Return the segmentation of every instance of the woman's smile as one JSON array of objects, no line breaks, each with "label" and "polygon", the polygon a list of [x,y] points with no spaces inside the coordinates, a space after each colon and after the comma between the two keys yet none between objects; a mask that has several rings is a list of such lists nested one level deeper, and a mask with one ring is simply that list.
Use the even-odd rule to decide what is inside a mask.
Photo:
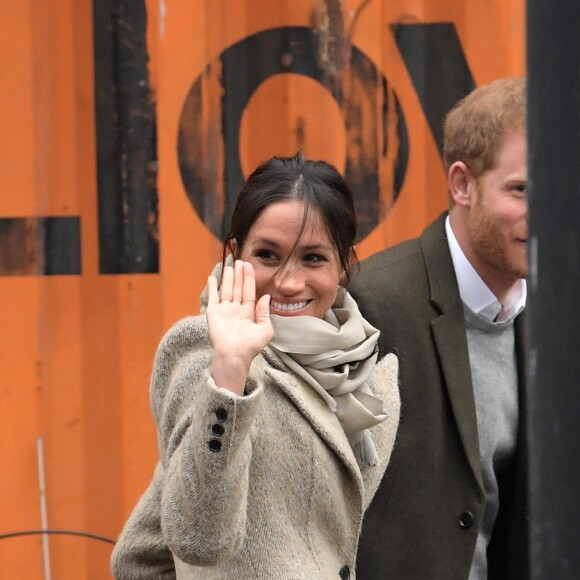
[{"label": "woman's smile", "polygon": [[304,223],[304,203],[297,198],[271,204],[264,209],[250,229],[237,258],[252,263],[255,275],[257,300],[265,294],[271,294],[270,313],[284,316],[304,315],[322,318],[335,301],[342,271],[338,253],[327,232],[318,210],[311,208]]},{"label": "woman's smile", "polygon": [[270,302],[270,309],[272,313],[278,314],[279,313],[274,311],[280,311],[284,314],[291,314],[296,313],[306,307],[310,301],[309,300],[305,300],[297,302],[280,302],[272,298]]}]

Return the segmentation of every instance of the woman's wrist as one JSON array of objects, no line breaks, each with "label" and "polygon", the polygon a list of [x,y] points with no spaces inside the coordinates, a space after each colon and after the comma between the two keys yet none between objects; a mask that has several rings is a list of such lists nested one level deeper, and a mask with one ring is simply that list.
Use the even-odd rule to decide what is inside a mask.
[{"label": "woman's wrist", "polygon": [[248,362],[230,357],[223,357],[215,353],[209,371],[217,386],[231,391],[239,395],[243,395],[246,382],[250,370],[251,360],[249,364]]}]

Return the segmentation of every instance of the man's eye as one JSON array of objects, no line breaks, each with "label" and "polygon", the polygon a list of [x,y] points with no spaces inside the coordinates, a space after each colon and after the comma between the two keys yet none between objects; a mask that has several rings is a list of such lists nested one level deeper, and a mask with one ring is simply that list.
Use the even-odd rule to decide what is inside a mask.
[{"label": "man's eye", "polygon": [[525,184],[517,184],[512,188],[521,193],[525,193],[527,189],[527,185]]}]

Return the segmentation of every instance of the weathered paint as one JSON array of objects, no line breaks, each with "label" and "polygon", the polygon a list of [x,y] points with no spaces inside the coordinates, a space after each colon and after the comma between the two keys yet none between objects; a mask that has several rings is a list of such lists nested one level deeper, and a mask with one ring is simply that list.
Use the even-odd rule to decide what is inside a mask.
[{"label": "weathered paint", "polygon": [[0,218],[0,248],[4,248],[0,256],[0,276],[29,275],[76,275],[81,274],[80,254],[80,222],[78,216],[52,217],[6,218]]},{"label": "weathered paint", "polygon": [[102,274],[143,273],[157,273],[159,269],[156,134],[156,117],[150,89],[146,37],[147,18],[145,0],[93,0],[95,71],[95,100],[99,225],[99,267]]},{"label": "weathered paint", "polygon": [[[156,439],[148,402],[148,379],[156,345],[165,330],[182,315],[197,312],[197,298],[212,264],[219,258],[224,215],[237,183],[260,161],[273,154],[290,154],[301,148],[307,156],[327,159],[349,174],[357,189],[364,234],[357,248],[361,257],[415,234],[446,205],[446,193],[437,124],[456,93],[495,78],[524,72],[524,0],[244,0],[147,0],[147,55],[143,55],[143,12],[133,28],[115,32],[138,43],[116,54],[132,65],[119,80],[94,87],[93,9],[104,4],[87,0],[12,3],[0,24],[0,159],[4,160],[0,201],[0,435],[0,533],[40,527],[36,458],[36,438],[44,440],[48,523],[53,527],[75,529],[115,537],[149,478],[156,458]],[[53,578],[108,578],[109,545],[83,538],[54,536],[50,540]],[[231,78],[222,75],[231,47],[248,46],[248,39],[286,29],[288,41],[306,38],[310,44],[290,44],[280,51],[277,70],[247,94],[239,88],[273,61],[270,54],[259,54],[245,66],[239,56]],[[39,536],[0,540],[0,578],[42,578],[42,550]],[[121,159],[115,152],[107,163],[96,155],[106,133],[96,114],[95,91],[111,89],[125,86],[127,102],[111,101],[127,123],[120,133],[113,117],[107,119],[112,145],[129,144],[133,148]],[[158,243],[158,264],[143,274],[106,274],[99,256],[108,235],[116,236],[112,258],[128,272],[138,272],[130,240],[132,228]],[[67,242],[46,241],[38,224],[64,219],[79,226]],[[52,243],[75,266],[47,277],[45,254]],[[100,177],[104,170],[127,180],[112,183],[127,205],[109,207]],[[105,233],[102,210],[112,211],[122,234]],[[158,175],[152,148],[155,125],[156,114]],[[132,227],[128,208],[142,213]],[[232,116],[239,125],[232,134]],[[188,166],[195,178],[183,175]]]},{"label": "weathered paint", "polygon": [[[406,169],[408,141],[400,136],[406,133],[406,125],[396,96],[371,60],[354,46],[348,49],[348,61],[330,75],[328,67],[320,57],[322,42],[316,30],[309,27],[280,27],[256,33],[225,49],[217,60],[209,63],[194,83],[186,98],[180,123],[178,151],[182,181],[192,205],[200,218],[218,238],[225,238],[237,194],[244,180],[239,147],[242,118],[255,92],[263,85],[278,75],[285,75],[290,78],[305,77],[316,81],[329,98],[334,99],[341,112],[346,141],[345,159],[340,164],[353,191],[359,222],[359,240],[369,234],[387,213],[379,190],[391,190],[394,198],[398,193],[392,182],[379,185],[379,165],[388,158],[388,141],[395,149],[394,156],[396,183],[402,182]],[[309,149],[306,139],[306,121],[297,108],[289,121],[295,129],[295,144],[293,150]],[[219,161],[224,158],[223,172],[219,170]],[[246,71],[244,78],[240,78],[240,71]],[[203,120],[209,117],[209,122],[205,127]],[[333,143],[324,147],[331,151]]]}]

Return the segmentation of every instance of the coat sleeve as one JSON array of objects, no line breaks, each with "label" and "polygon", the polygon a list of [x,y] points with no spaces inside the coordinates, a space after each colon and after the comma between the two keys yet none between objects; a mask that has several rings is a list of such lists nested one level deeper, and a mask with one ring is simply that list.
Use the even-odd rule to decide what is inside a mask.
[{"label": "coat sleeve", "polygon": [[158,348],[152,377],[151,390],[152,406],[158,430],[160,457],[164,472],[161,494],[161,526],[165,541],[175,556],[191,565],[211,565],[233,556],[242,548],[245,534],[250,461],[252,457],[252,426],[259,411],[264,386],[255,379],[249,378],[246,385],[246,396],[238,396],[230,391],[217,387],[209,372],[211,353],[204,317],[181,320],[166,336]]},{"label": "coat sleeve", "polygon": [[176,575],[173,557],[164,540],[161,529],[160,514],[161,491],[164,479],[164,474],[162,464],[158,463],[155,470],[152,481],[133,510],[122,531],[115,545],[111,559],[111,572],[115,580],[175,580]]}]

